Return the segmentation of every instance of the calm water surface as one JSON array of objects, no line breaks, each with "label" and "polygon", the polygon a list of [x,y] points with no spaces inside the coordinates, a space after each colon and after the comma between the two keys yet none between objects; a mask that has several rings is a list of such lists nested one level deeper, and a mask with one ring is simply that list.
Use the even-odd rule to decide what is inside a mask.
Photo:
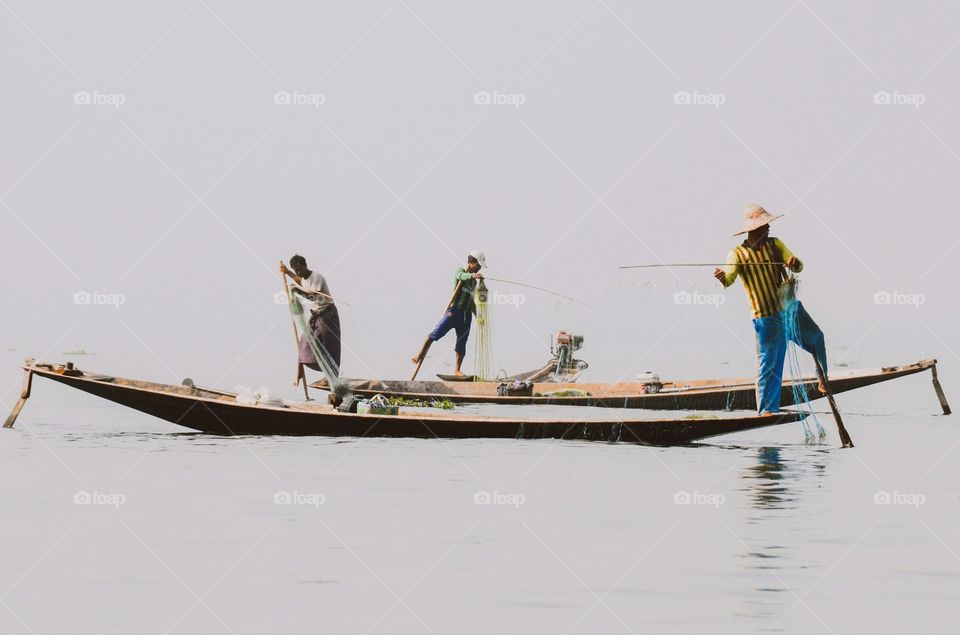
[{"label": "calm water surface", "polygon": [[[805,446],[799,427],[782,427],[727,436],[694,447],[664,448],[556,441],[466,441],[294,438],[219,438],[200,435],[41,380],[14,430],[0,430],[0,633],[264,633],[369,633],[955,632],[960,610],[960,430],[955,417],[936,416],[938,409],[927,374],[839,398],[857,449],[839,450],[830,418],[827,445]],[[959,400],[957,374],[942,373],[948,394]]]}]

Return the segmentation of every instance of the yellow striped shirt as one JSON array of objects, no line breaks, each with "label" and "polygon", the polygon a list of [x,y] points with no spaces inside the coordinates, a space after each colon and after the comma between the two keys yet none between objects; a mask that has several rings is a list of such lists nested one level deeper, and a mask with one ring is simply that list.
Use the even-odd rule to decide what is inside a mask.
[{"label": "yellow striped shirt", "polygon": [[[759,249],[755,249],[745,241],[729,253],[724,270],[725,275],[722,281],[725,288],[733,284],[739,275],[742,280],[754,318],[767,317],[778,313],[783,309],[779,289],[786,276],[784,265],[794,256],[779,238],[768,237]],[[803,264],[798,260],[792,271],[799,272],[803,270]]]}]

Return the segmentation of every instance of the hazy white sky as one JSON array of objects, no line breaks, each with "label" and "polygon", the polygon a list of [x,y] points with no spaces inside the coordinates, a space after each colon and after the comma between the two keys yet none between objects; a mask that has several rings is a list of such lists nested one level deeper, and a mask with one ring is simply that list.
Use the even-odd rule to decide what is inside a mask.
[{"label": "hazy white sky", "polygon": [[[142,3],[6,1],[0,9],[3,98],[0,102],[0,232],[5,308],[0,319],[0,347],[53,360],[78,347],[97,355],[81,361],[88,368],[167,380],[192,374],[206,382],[288,384],[295,353],[285,308],[272,302],[279,283],[276,261],[300,251],[325,276],[339,301],[345,340],[343,371],[350,376],[407,376],[410,357],[433,325],[450,293],[452,273],[472,248],[486,251],[491,276],[557,289],[597,306],[587,310],[523,288],[490,284],[518,304],[495,307],[498,362],[512,373],[544,362],[548,333],[564,327],[584,333],[593,379],[613,379],[655,369],[665,377],[752,373],[753,333],[740,284],[719,298],[709,270],[618,271],[624,264],[722,261],[749,201],[786,215],[774,230],[805,262],[802,296],[825,331],[833,360],[868,365],[939,356],[946,366],[958,363],[956,278],[948,274],[960,255],[956,202],[960,161],[957,73],[960,68],[960,7],[954,3],[798,2],[440,2],[242,3],[213,0]],[[434,349],[425,375],[450,368],[452,338]],[[89,305],[74,303],[77,292],[98,293]],[[13,366],[0,370],[5,385],[18,377]]]}]

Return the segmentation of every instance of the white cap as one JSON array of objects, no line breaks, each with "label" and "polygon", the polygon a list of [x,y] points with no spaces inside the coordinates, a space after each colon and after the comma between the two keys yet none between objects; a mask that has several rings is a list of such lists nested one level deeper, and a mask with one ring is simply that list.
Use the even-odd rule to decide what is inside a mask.
[{"label": "white cap", "polygon": [[484,253],[478,250],[473,250],[467,255],[473,258],[478,261],[481,267],[486,267],[485,257]]}]

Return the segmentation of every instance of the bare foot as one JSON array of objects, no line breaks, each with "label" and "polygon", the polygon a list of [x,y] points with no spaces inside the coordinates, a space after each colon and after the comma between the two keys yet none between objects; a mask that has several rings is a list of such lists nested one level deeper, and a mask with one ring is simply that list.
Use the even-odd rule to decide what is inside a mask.
[{"label": "bare foot", "polygon": [[826,386],[823,382],[819,382],[818,385],[818,389],[820,393],[824,395],[828,393],[828,390]]},{"label": "bare foot", "polygon": [[460,370],[456,370],[454,374],[454,376],[459,377],[463,377],[466,375]]}]

